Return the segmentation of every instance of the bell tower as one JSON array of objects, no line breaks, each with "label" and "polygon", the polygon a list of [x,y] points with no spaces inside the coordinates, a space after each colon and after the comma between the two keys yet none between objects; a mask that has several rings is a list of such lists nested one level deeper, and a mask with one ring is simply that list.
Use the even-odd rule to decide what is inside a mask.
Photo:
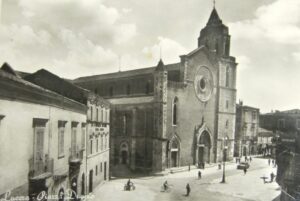
[{"label": "bell tower", "polygon": [[223,57],[229,57],[230,55],[230,36],[228,31],[228,27],[223,24],[217,12],[217,11],[214,6],[209,18],[209,19],[205,27],[201,30],[200,35],[198,39],[198,47],[202,46],[206,46],[210,51],[215,52],[218,56]]}]

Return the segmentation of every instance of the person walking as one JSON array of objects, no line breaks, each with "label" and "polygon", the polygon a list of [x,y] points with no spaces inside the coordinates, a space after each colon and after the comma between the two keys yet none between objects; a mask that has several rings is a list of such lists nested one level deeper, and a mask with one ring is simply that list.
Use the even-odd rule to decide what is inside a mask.
[{"label": "person walking", "polygon": [[246,175],[247,171],[247,168],[245,166],[243,170],[244,171],[244,175]]},{"label": "person walking", "polygon": [[189,183],[187,183],[186,188],[186,196],[189,196],[191,189]]},{"label": "person walking", "polygon": [[270,158],[269,157],[268,162],[269,167],[271,162]]},{"label": "person walking", "polygon": [[201,174],[202,174],[200,170],[198,172],[198,179],[201,179]]},{"label": "person walking", "polygon": [[270,182],[272,183],[274,179],[275,175],[273,172],[270,174],[270,177],[271,181]]},{"label": "person walking", "polygon": [[252,157],[250,155],[250,159],[249,157],[250,160],[250,164],[252,161]]}]

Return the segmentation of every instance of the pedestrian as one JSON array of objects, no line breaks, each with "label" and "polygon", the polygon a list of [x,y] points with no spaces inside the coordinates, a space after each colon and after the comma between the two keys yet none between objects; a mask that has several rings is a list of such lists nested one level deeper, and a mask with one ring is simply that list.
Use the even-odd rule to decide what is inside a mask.
[{"label": "pedestrian", "polygon": [[236,165],[238,162],[238,158],[236,156]]},{"label": "pedestrian", "polygon": [[270,158],[269,157],[268,162],[269,167],[271,162]]},{"label": "pedestrian", "polygon": [[270,174],[270,177],[271,181],[270,182],[272,183],[274,179],[275,175],[273,172]]},{"label": "pedestrian", "polygon": [[250,155],[250,164],[252,161],[252,157]]},{"label": "pedestrian", "polygon": [[190,171],[190,163],[188,166],[188,171]]},{"label": "pedestrian", "polygon": [[244,174],[245,176],[247,172],[247,168],[245,166],[243,170],[244,170]]},{"label": "pedestrian", "polygon": [[274,158],[272,161],[273,167],[275,163],[275,162]]},{"label": "pedestrian", "polygon": [[198,172],[198,179],[201,179],[201,174],[202,174],[200,170]]},{"label": "pedestrian", "polygon": [[248,161],[248,157],[246,155],[245,157],[245,162],[247,162]]},{"label": "pedestrian", "polygon": [[187,183],[186,188],[186,196],[189,196],[191,189],[189,183]]}]

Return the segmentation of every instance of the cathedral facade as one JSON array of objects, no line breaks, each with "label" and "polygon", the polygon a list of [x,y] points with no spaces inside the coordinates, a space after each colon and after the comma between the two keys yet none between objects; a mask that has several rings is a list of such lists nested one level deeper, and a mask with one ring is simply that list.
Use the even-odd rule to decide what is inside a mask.
[{"label": "cathedral facade", "polygon": [[111,169],[115,174],[121,168],[126,173],[125,169],[137,171],[160,171],[168,168],[195,164],[199,167],[203,167],[207,163],[213,163],[228,160],[233,157],[235,124],[236,92],[236,68],[237,64],[234,57],[230,56],[230,37],[227,26],[223,24],[215,8],[214,8],[205,27],[201,31],[198,40],[198,47],[190,53],[180,56],[180,62],[165,65],[161,59],[157,66],[122,72],[84,77],[73,80],[75,84],[92,91],[108,100],[111,104],[111,128],[110,151]]}]

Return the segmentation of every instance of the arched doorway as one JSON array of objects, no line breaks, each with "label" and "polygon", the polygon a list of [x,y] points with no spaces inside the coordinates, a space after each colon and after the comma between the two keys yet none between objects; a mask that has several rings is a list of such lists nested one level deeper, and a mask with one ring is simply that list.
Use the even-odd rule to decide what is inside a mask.
[{"label": "arched doorway", "polygon": [[128,154],[128,144],[127,142],[123,142],[122,144],[121,142],[120,149],[120,163],[125,165],[129,163]]},{"label": "arched doorway", "polygon": [[199,138],[197,145],[198,163],[198,167],[203,168],[204,168],[205,164],[206,163],[210,163],[210,156],[211,142],[210,135],[206,130],[202,132]]},{"label": "arched doorway", "polygon": [[72,194],[71,196],[74,200],[77,196],[77,177],[74,177],[71,181],[71,186]]},{"label": "arched doorway", "polygon": [[58,195],[58,201],[64,201],[64,189],[62,188],[60,188]]},{"label": "arched doorway", "polygon": [[169,148],[168,148],[170,155],[169,153],[170,158],[169,165],[170,163],[169,167],[177,167],[179,166],[180,152],[180,143],[177,137],[178,136],[173,136],[173,137],[168,144]]}]

